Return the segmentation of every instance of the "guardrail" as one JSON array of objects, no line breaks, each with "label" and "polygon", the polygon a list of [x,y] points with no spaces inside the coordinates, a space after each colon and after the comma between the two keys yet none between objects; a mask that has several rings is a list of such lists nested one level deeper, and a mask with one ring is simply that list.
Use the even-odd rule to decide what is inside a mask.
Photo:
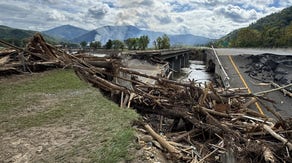
[{"label": "guardrail", "polygon": [[220,75],[224,86],[225,88],[229,88],[230,87],[230,83],[229,81],[230,79],[223,66],[222,65],[222,64],[218,56],[216,51],[215,50],[213,46],[211,46],[212,49],[215,57],[218,63],[219,71],[217,68],[216,74],[217,72],[219,76]]}]

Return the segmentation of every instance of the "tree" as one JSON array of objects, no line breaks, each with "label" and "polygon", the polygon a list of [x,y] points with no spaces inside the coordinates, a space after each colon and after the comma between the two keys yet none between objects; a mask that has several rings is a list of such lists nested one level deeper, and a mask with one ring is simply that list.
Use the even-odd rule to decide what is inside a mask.
[{"label": "tree", "polygon": [[95,50],[99,48],[101,48],[101,42],[99,41],[95,41],[90,43],[90,48],[94,49]]},{"label": "tree", "polygon": [[107,49],[111,49],[113,45],[112,42],[112,40],[110,38],[105,45],[106,50]]},{"label": "tree", "polygon": [[169,37],[165,34],[161,37],[158,37],[156,40],[156,45],[157,49],[169,49],[170,47],[170,41]]},{"label": "tree", "polygon": [[87,42],[86,41],[82,41],[80,44],[82,48],[85,48],[87,44]]},{"label": "tree", "polygon": [[165,33],[162,37],[162,49],[169,49],[170,47],[170,39],[169,38]]},{"label": "tree", "polygon": [[280,35],[280,30],[276,27],[265,27],[263,30],[262,35],[261,33],[262,46],[267,47],[273,47],[277,46],[276,43],[276,42],[281,34]]},{"label": "tree", "polygon": [[150,41],[148,36],[147,35],[143,35],[142,37],[141,35],[138,41],[138,43],[139,49],[144,50],[146,49],[149,43],[149,41]]},{"label": "tree", "polygon": [[129,38],[124,41],[124,42],[127,46],[129,50],[137,50],[135,49],[145,50],[147,47],[149,43],[149,41],[150,41],[148,36],[146,35],[142,35],[144,36],[140,36],[139,38]]},{"label": "tree", "polygon": [[154,39],[153,44],[156,50],[157,49],[158,49],[157,41],[155,40]]},{"label": "tree", "polygon": [[240,29],[237,35],[237,36],[236,40],[232,41],[233,46],[240,47],[255,47],[259,46],[260,42],[260,33],[256,30],[248,28],[244,28]]},{"label": "tree", "polygon": [[156,39],[156,43],[157,49],[162,49],[162,39],[163,38],[159,37]]},{"label": "tree", "polygon": [[12,44],[19,47],[23,47],[23,41],[19,39],[13,39]]},{"label": "tree", "polygon": [[118,40],[113,40],[112,43],[112,48],[115,49],[123,49],[124,47],[124,43],[122,41]]},{"label": "tree", "polygon": [[127,46],[129,50],[136,50],[138,46],[138,39],[136,38],[129,38],[124,41]]},{"label": "tree", "polygon": [[292,45],[292,22],[290,25],[286,27],[285,32],[285,36],[284,34],[285,38],[286,45],[291,47]]}]

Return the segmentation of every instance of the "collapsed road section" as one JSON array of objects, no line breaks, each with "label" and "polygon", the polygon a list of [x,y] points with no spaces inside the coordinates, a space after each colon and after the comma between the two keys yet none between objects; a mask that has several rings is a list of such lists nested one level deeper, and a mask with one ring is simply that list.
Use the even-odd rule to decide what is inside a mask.
[{"label": "collapsed road section", "polygon": [[[230,161],[237,162],[260,162],[264,160],[267,162],[292,162],[291,157],[292,145],[291,141],[292,123],[292,119],[285,119],[273,109],[269,108],[264,108],[269,112],[275,116],[275,118],[268,117],[250,109],[249,106],[255,98],[258,102],[269,101],[260,91],[256,94],[250,93],[244,93],[239,89],[227,88],[229,89],[215,88],[212,83],[206,83],[204,87],[199,86],[195,81],[180,82],[169,80],[167,72],[168,64],[151,57],[142,61],[134,60],[138,58],[129,58],[117,55],[108,56],[99,58],[82,54],[76,55],[71,55],[54,50],[55,48],[44,42],[44,39],[39,39],[40,42],[33,44],[33,49],[47,49],[39,53],[45,56],[51,54],[55,56],[60,63],[67,63],[63,66],[72,67],[79,78],[87,82],[91,83],[93,87],[99,88],[101,92],[110,99],[114,101],[124,108],[129,107],[134,108],[146,118],[138,125],[146,130],[145,134],[151,135],[151,137],[159,143],[151,148],[158,148],[168,154],[168,159],[177,162],[181,161],[188,162],[226,162]],[[141,71],[143,67],[147,67],[148,71]],[[137,63],[143,66],[136,66]]]},{"label": "collapsed road section", "polygon": [[[265,109],[263,108],[271,108],[276,111],[280,114],[285,118],[289,118],[292,116],[291,107],[292,103],[291,96],[291,81],[290,77],[291,73],[291,55],[285,54],[280,54],[276,53],[274,54],[268,53],[269,49],[253,49],[255,50],[247,49],[238,49],[216,49],[223,66],[230,78],[229,82],[232,88],[241,88],[246,90],[246,92],[251,93],[263,92],[263,96],[271,102],[263,102],[261,103],[254,101],[254,104],[250,106],[250,108],[270,117],[274,117],[275,116]],[[281,50],[277,50],[278,52]]]},{"label": "collapsed road section", "polygon": [[[265,53],[267,54],[255,55],[249,55],[245,57],[250,61],[250,63],[246,65],[245,69],[248,69],[244,72],[247,73],[252,78],[258,81],[266,83],[271,83],[275,86],[280,85],[287,85],[292,83],[292,56],[288,56],[271,54]],[[289,96],[292,97],[292,87],[287,87],[285,92],[285,89],[282,90]]]}]

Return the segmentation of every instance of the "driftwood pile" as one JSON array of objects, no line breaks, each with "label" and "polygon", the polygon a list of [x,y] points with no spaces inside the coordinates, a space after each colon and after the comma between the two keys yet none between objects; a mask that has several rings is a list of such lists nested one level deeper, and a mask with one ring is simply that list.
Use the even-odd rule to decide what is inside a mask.
[{"label": "driftwood pile", "polygon": [[[102,69],[84,65],[74,64],[75,70],[79,77],[91,83],[96,87],[99,88],[122,106],[132,107],[144,115],[149,114],[159,115],[146,118],[144,126],[151,136],[155,139],[172,155],[172,159],[190,162],[211,162],[215,161],[222,162],[228,162],[229,160],[245,162],[288,162],[292,161],[290,157],[292,148],[291,139],[291,129],[290,122],[282,119],[280,115],[268,108],[278,119],[276,121],[247,108],[250,104],[257,100],[260,101],[261,96],[226,91],[220,92],[213,88],[212,84],[207,84],[205,88],[198,87],[193,81],[186,83],[180,83],[159,77],[145,75],[122,66],[118,64],[118,58],[110,69]],[[116,78],[132,83],[132,87],[128,88],[115,82]],[[147,84],[138,80],[141,76],[155,80],[156,84]],[[130,77],[126,78],[119,75],[121,73],[127,73]],[[177,127],[180,121],[184,124],[182,128]],[[156,134],[162,131],[167,137]],[[253,97],[249,102],[249,97]]]},{"label": "driftwood pile", "polygon": [[[254,94],[242,93],[241,89],[218,90],[211,84],[206,84],[204,88],[193,81],[183,83],[169,80],[165,77],[156,76],[144,74],[130,69],[123,64],[122,58],[117,57],[103,58],[99,59],[106,67],[101,67],[99,63],[94,66],[79,58],[72,59],[75,71],[78,76],[98,88],[111,99],[123,107],[132,107],[145,116],[142,125],[154,139],[158,141],[162,148],[170,154],[172,159],[176,161],[193,162],[291,162],[292,147],[291,140],[292,123],[291,119],[285,120],[276,112],[270,108],[265,108],[277,118],[275,119],[269,118],[248,108],[257,101],[260,103],[264,100],[274,101],[264,98],[261,92]],[[154,80],[154,83],[146,83],[145,80],[139,80],[140,78]]]},{"label": "driftwood pile", "polygon": [[9,47],[10,49],[0,51],[0,75],[5,75],[18,73],[33,72],[43,71],[49,69],[59,67],[63,67],[68,64],[66,61],[69,61],[65,52],[59,50],[55,47],[51,45],[46,43],[40,33],[36,33],[31,39],[25,48],[21,48],[0,40],[0,44],[5,47]]},{"label": "driftwood pile", "polygon": [[[275,119],[267,117],[248,108],[254,103],[266,100],[273,101],[264,97],[261,92],[256,94],[243,93],[241,89],[229,89],[227,90],[214,88],[211,83],[207,84],[203,87],[193,81],[182,83],[167,79],[167,74],[152,75],[141,73],[126,66],[124,59],[118,56],[103,57],[101,58],[83,55],[75,56],[63,53],[60,53],[40,39],[38,44],[39,49],[34,49],[34,53],[41,53],[46,56],[52,56],[61,63],[67,65],[71,65],[80,78],[90,83],[95,87],[100,89],[105,95],[123,107],[131,107],[135,109],[144,116],[144,121],[141,123],[143,128],[160,144],[162,150],[169,154],[171,159],[177,162],[288,162],[292,162],[291,156],[292,146],[292,119],[285,120],[275,111],[271,108],[265,108],[274,115]],[[154,82],[144,82],[151,79]],[[36,57],[32,54],[29,55]]]}]

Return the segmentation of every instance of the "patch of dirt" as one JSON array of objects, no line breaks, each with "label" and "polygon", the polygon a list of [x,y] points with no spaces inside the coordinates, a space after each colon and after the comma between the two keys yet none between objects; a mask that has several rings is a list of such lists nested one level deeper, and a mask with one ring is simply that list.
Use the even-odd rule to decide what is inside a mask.
[{"label": "patch of dirt", "polygon": [[[45,124],[41,126],[28,128],[9,132],[0,132],[0,162],[17,162],[21,163],[26,162],[89,162],[91,151],[97,146],[94,143],[94,134],[92,130],[92,125],[87,123],[89,122],[81,116],[80,118],[72,117],[66,117],[61,119],[54,123]],[[92,90],[89,89],[84,89],[80,90],[69,90],[54,94],[42,93],[34,93],[28,96],[38,96],[37,103],[29,102],[29,105],[22,108],[14,108],[12,112],[8,114],[8,119],[12,119],[22,117],[28,117],[32,115],[38,115],[39,113],[43,113],[50,110],[55,106],[65,100],[81,97]],[[2,122],[0,126],[8,122]],[[80,114],[79,112],[75,114]]]},{"label": "patch of dirt", "polygon": [[[49,160],[53,161],[59,156],[63,156],[65,151],[67,152],[75,149],[78,144],[89,134],[90,128],[86,126],[81,123],[72,123],[72,124],[65,126],[48,125],[40,127],[33,127],[26,130],[11,132],[13,133],[4,133],[0,138],[0,159],[4,162],[30,162],[49,161]],[[87,157],[78,156],[72,154],[71,159],[77,161],[86,161]],[[55,158],[47,158],[49,157],[55,156]]]},{"label": "patch of dirt", "polygon": [[36,97],[37,95],[37,97],[41,99],[42,100],[37,101],[37,102],[17,110],[11,117],[20,117],[37,114],[37,113],[44,112],[48,110],[54,106],[58,105],[61,102],[67,99],[68,99],[80,96],[81,95],[90,92],[90,89],[86,89],[86,90],[79,91],[81,90],[76,90],[72,91],[72,90],[66,92],[56,93],[55,94],[51,93],[36,93],[28,95],[25,96]]},{"label": "patch of dirt", "polygon": [[0,76],[0,84],[3,83],[11,83],[24,82],[30,80],[31,80],[32,77],[39,77],[44,75],[45,74],[50,73],[50,71],[44,71],[46,72],[38,73],[33,73],[17,74],[4,76]]}]

